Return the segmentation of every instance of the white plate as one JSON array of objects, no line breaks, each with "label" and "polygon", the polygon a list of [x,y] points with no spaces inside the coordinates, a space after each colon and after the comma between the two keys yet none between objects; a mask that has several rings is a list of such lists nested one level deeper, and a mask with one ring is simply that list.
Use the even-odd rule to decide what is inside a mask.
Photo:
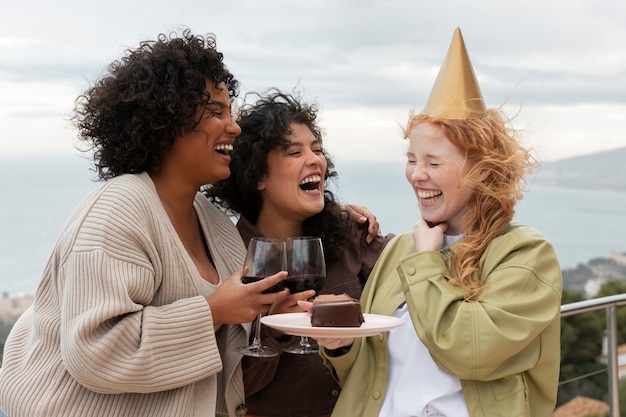
[{"label": "white plate", "polygon": [[365,322],[359,327],[315,327],[311,326],[309,313],[303,312],[301,313],[292,313],[269,315],[261,318],[261,322],[266,325],[291,335],[302,336],[306,336],[314,338],[355,337],[362,337],[373,336],[403,324],[404,320],[396,317],[363,313]]}]

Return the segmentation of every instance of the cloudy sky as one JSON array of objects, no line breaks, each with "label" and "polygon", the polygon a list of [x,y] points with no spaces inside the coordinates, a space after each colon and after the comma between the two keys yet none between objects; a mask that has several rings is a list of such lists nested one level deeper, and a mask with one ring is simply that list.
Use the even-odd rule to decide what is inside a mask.
[{"label": "cloudy sky", "polygon": [[57,1],[35,0],[27,2],[4,2],[0,16],[0,154],[23,153],[74,154],[75,133],[66,119],[71,115],[74,99],[105,71],[106,66],[142,41],[187,25],[195,33],[216,33],[218,48],[224,53],[226,64],[241,82],[241,91],[261,91],[272,86],[291,91],[296,85],[306,98],[320,103],[327,147],[337,159],[401,159],[404,146],[398,125],[405,122],[410,109],[422,109],[448,48],[455,27],[460,27],[488,106],[503,106],[518,128],[524,130],[523,141],[536,150],[539,158],[545,161],[626,146],[626,2],[614,0],[455,0],[317,0],[313,1],[261,0],[159,0]]}]

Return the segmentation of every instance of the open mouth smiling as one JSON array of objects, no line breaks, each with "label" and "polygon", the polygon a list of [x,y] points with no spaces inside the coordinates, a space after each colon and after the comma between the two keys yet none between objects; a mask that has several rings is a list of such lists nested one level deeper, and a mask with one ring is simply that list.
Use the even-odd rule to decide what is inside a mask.
[{"label": "open mouth smiling", "polygon": [[233,145],[231,144],[219,144],[215,146],[214,150],[219,153],[224,155],[228,156],[233,149]]},{"label": "open mouth smiling", "polygon": [[432,190],[430,191],[422,190],[418,190],[417,192],[418,196],[420,199],[430,201],[436,199],[442,195],[442,191],[436,191]]},{"label": "open mouth smiling", "polygon": [[302,180],[299,185],[300,189],[301,189],[306,192],[311,191],[318,191],[320,186],[321,180],[321,176],[317,175],[313,175]]}]

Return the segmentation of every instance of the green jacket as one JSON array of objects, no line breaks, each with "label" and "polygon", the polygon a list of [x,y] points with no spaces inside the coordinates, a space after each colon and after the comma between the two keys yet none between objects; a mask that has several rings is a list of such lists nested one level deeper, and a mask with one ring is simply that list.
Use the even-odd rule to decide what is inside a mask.
[{"label": "green jacket", "polygon": [[[432,251],[415,253],[412,234],[401,234],[388,244],[372,271],[360,300],[364,313],[390,315],[406,300],[415,330],[437,364],[444,370],[459,377],[470,416],[549,417],[555,407],[560,363],[560,311],[562,287],[561,271],[554,249],[546,239],[532,228],[512,223],[505,232],[490,244],[480,260],[481,278],[486,284],[475,302],[464,301],[462,293],[456,288],[449,285],[450,272],[446,264],[446,254]],[[332,416],[378,416],[385,393],[388,371],[387,332],[373,337],[357,338],[350,349],[336,357],[337,351],[322,350],[322,358],[343,387]]]}]

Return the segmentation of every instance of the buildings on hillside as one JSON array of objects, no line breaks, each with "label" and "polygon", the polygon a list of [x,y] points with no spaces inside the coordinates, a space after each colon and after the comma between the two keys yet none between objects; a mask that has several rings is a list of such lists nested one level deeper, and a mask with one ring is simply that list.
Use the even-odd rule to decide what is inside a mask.
[{"label": "buildings on hillside", "polygon": [[34,297],[30,295],[20,296],[11,296],[5,293],[0,299],[0,320],[10,323],[14,323],[25,310],[33,304]]},{"label": "buildings on hillside", "polygon": [[599,416],[604,416],[608,414],[609,410],[609,405],[603,401],[581,396],[577,396],[556,409],[552,415],[552,417],[576,417]]}]

